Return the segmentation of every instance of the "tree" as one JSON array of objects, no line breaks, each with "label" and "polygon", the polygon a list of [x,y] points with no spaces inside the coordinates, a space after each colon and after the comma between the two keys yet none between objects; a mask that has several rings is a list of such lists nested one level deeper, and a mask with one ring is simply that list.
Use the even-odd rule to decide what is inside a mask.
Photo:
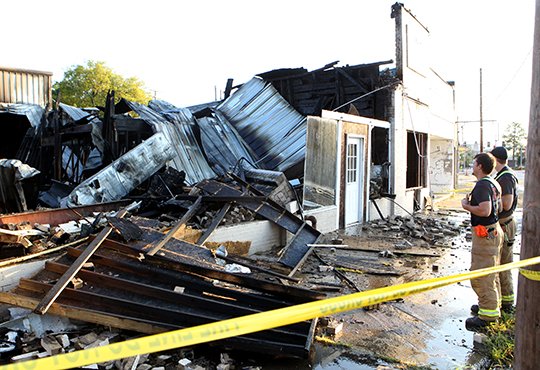
[{"label": "tree", "polygon": [[459,159],[460,166],[463,170],[467,171],[467,170],[471,165],[473,161],[474,157],[474,153],[473,153],[472,149],[465,145],[461,145],[458,147]]},{"label": "tree", "polygon": [[503,140],[507,149],[512,150],[512,158],[514,161],[516,151],[521,151],[525,144],[527,138],[526,133],[523,127],[520,123],[516,122],[512,122],[507,126],[505,135],[503,133]]},{"label": "tree", "polygon": [[67,104],[79,107],[94,107],[100,105],[104,105],[109,90],[114,90],[116,99],[124,98],[128,100],[145,104],[151,99],[150,94],[144,90],[144,85],[141,81],[134,77],[125,78],[113,72],[104,62],[97,61],[88,61],[86,65],[79,65],[73,66],[65,72],[63,80],[54,84],[54,90],[60,92],[60,101]]}]

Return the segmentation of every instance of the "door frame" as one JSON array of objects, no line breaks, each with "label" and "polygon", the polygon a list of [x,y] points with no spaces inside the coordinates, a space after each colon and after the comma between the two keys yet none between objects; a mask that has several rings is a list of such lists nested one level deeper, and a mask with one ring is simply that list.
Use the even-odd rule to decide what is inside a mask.
[{"label": "door frame", "polygon": [[[344,169],[344,200],[345,204],[344,215],[344,227],[364,222],[365,218],[365,209],[366,202],[365,198],[366,174],[366,162],[367,158],[366,153],[366,145],[367,141],[365,135],[353,134],[346,134],[345,142],[344,161],[345,164]],[[356,220],[351,222],[347,222],[347,171],[348,161],[347,163],[348,146],[350,142],[350,139],[358,140],[361,145],[359,145],[359,149],[357,154],[358,198],[358,216]]]}]

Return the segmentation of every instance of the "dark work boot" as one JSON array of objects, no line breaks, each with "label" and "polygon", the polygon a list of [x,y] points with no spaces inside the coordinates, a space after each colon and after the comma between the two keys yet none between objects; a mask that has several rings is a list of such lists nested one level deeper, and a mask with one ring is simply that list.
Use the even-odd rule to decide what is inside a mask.
[{"label": "dark work boot", "polygon": [[470,310],[473,315],[477,316],[479,311],[479,305],[476,304],[471,306]]},{"label": "dark work boot", "polygon": [[480,331],[488,325],[488,322],[481,319],[477,316],[473,316],[473,317],[468,318],[465,323],[466,328],[467,330],[476,332]]},{"label": "dark work boot", "polygon": [[501,308],[501,310],[507,313],[513,313],[515,310],[515,308],[513,304],[511,303],[502,303]]}]

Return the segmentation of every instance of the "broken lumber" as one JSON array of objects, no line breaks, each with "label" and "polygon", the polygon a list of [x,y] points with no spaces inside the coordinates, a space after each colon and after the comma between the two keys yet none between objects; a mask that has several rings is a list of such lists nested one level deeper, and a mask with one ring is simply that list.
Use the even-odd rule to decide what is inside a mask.
[{"label": "broken lumber", "polygon": [[4,261],[0,261],[0,267],[2,267],[22,262],[44,255],[56,252],[57,251],[80,244],[89,239],[89,236],[84,238],[80,239],[73,242],[52,248],[39,252],[20,257],[16,258],[9,259]]},{"label": "broken lumber", "polygon": [[148,255],[152,256],[160,250],[180,229],[185,227],[185,225],[198,210],[202,201],[202,196],[199,196],[197,199],[188,210],[184,215],[172,229],[167,233],[165,237],[158,242],[147,254]]},{"label": "broken lumber", "polygon": [[[53,287],[43,298],[34,310],[35,313],[40,314],[45,314],[52,304],[79,271],[82,267],[105,240],[113,230],[113,227],[107,225],[86,248],[65,273],[64,273]],[[126,216],[127,210],[123,209],[117,213],[117,217],[120,218]]]}]

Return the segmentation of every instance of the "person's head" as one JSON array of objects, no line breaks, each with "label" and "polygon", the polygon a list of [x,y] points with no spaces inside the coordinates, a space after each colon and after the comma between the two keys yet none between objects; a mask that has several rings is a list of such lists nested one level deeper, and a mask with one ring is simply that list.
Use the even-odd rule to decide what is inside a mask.
[{"label": "person's head", "polygon": [[495,166],[495,159],[493,155],[489,153],[479,153],[474,157],[473,168],[473,173],[476,175],[489,175],[493,170]]},{"label": "person's head", "polygon": [[495,158],[497,162],[497,163],[505,165],[507,162],[508,154],[506,148],[502,146],[496,146],[491,152],[491,153]]}]

